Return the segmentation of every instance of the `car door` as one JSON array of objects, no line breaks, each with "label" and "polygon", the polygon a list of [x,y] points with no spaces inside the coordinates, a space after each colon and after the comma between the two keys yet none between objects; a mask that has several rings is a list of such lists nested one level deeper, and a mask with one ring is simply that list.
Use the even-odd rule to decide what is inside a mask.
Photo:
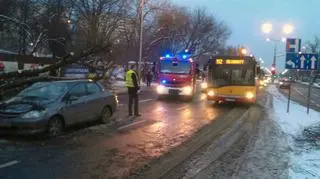
[{"label": "car door", "polygon": [[68,93],[65,102],[63,113],[66,119],[68,124],[73,124],[88,120],[88,115],[86,114],[87,100],[87,95],[85,83],[81,83],[72,87]]},{"label": "car door", "polygon": [[86,82],[87,94],[87,101],[88,111],[90,111],[90,119],[93,120],[94,120],[100,117],[102,110],[105,105],[105,96],[104,98],[103,92],[100,86],[95,82],[88,82],[87,84]]}]

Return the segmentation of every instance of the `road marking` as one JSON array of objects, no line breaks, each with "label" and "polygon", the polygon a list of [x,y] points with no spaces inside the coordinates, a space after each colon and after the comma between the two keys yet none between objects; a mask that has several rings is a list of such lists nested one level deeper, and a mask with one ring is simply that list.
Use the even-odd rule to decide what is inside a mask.
[{"label": "road marking", "polygon": [[186,109],[187,107],[188,109],[188,106],[184,106],[176,109],[177,111]]},{"label": "road marking", "polygon": [[148,120],[140,120],[142,121],[137,121],[133,123],[119,127],[118,130],[122,130],[133,126],[138,124],[146,122]]},{"label": "road marking", "polygon": [[19,161],[15,160],[8,162],[0,165],[0,169],[3,168],[10,167],[11,166],[19,163]]},{"label": "road marking", "polygon": [[302,96],[304,96],[302,92],[300,90],[296,89],[295,90]]},{"label": "road marking", "polygon": [[140,100],[139,103],[143,103],[146,102],[154,100],[152,99],[146,99],[144,100]]}]

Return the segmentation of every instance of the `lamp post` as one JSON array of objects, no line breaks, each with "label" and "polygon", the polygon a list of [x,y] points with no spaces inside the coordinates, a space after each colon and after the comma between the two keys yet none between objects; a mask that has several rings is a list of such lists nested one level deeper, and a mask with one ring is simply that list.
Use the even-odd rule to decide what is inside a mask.
[{"label": "lamp post", "polygon": [[[277,46],[277,42],[285,42],[287,38],[283,37],[281,39],[277,39],[269,38],[270,37],[266,38],[266,41],[269,42],[271,41],[274,42],[274,53],[272,66],[275,70],[276,66],[276,62]],[[273,24],[267,22],[267,23],[262,24],[261,29],[261,30],[264,34],[268,35],[272,32],[273,28]],[[282,28],[282,31],[284,35],[288,35],[292,33],[294,29],[294,27],[292,25],[288,24],[284,24]]]},{"label": "lamp post", "polygon": [[139,68],[137,68],[140,80],[143,78],[141,78],[142,76],[141,70],[142,56],[143,40],[143,31],[144,21],[144,17],[143,13],[144,9],[145,0],[140,0],[140,27],[139,44],[139,61],[137,67]]}]

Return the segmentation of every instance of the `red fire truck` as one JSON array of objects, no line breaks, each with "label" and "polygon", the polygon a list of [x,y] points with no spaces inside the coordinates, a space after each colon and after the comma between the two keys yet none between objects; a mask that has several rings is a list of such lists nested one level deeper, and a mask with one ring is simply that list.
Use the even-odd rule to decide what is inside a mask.
[{"label": "red fire truck", "polygon": [[196,69],[195,64],[190,56],[186,55],[178,56],[174,56],[166,55],[165,57],[161,57],[159,62],[157,66],[157,91],[159,98],[160,98],[166,95],[174,95],[187,97],[188,99],[192,99],[195,92],[196,76]]}]

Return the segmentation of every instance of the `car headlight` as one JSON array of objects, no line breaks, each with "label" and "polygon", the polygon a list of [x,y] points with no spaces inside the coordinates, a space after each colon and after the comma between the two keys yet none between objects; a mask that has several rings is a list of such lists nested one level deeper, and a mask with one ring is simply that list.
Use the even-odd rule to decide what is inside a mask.
[{"label": "car headlight", "polygon": [[46,112],[46,110],[38,111],[37,111],[33,110],[35,111],[30,111],[21,116],[21,118],[26,119],[35,118],[39,118],[43,116]]},{"label": "car headlight", "polygon": [[264,81],[260,81],[260,85],[264,85]]},{"label": "car headlight", "polygon": [[204,81],[201,85],[202,90],[203,89],[206,89],[208,86],[209,85],[205,82]]},{"label": "car headlight", "polygon": [[278,83],[281,85],[283,85],[283,82]]},{"label": "car headlight", "polygon": [[163,94],[165,89],[165,87],[161,85],[158,85],[157,88],[157,93],[159,94]]},{"label": "car headlight", "polygon": [[187,95],[191,95],[193,90],[191,86],[187,86],[183,88],[183,90]]},{"label": "car headlight", "polygon": [[250,92],[247,92],[246,94],[246,98],[249,99],[251,99],[255,97],[254,93]]},{"label": "car headlight", "polygon": [[207,95],[208,93],[208,96],[212,96],[211,97],[215,95],[214,91],[213,90],[209,90],[211,91],[208,91]]}]

